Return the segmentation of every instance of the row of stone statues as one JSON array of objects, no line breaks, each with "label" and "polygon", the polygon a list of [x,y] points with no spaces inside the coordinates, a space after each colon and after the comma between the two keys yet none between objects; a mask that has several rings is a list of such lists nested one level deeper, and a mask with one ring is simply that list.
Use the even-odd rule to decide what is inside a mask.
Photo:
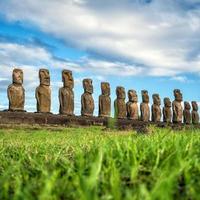
[{"label": "row of stone statues", "polygon": [[[163,121],[168,123],[172,121],[175,123],[181,123],[183,119],[185,124],[190,124],[192,120],[193,125],[199,123],[198,105],[194,100],[192,103],[192,113],[189,102],[184,102],[184,111],[181,103],[183,99],[181,91],[175,88],[174,93],[175,100],[171,103],[170,98],[164,98],[164,106],[161,112],[161,101],[158,94],[153,94],[153,104],[151,108],[152,122],[160,122],[163,113]],[[126,118],[134,120],[141,120],[147,122],[150,120],[150,112],[148,91],[142,89],[142,102],[140,105],[141,116],[139,118],[138,97],[135,90],[128,90],[128,96],[129,102],[125,102],[126,95],[124,87],[116,87],[116,94],[117,98],[114,102],[115,113],[115,117],[119,119],[124,119]],[[59,114],[74,115],[74,94],[73,90],[74,86],[74,81],[71,70],[63,70],[62,75],[63,87],[59,91],[59,99],[60,105]],[[25,91],[23,87],[23,71],[20,69],[13,69],[13,83],[8,87],[9,111],[24,111],[25,95]],[[51,98],[50,79],[49,70],[45,69],[40,69],[39,72],[40,85],[36,88],[35,95],[37,102],[37,112],[42,113],[50,113],[51,103]],[[81,116],[93,116],[94,108],[94,100],[92,96],[93,92],[93,85],[91,79],[84,79],[83,82],[84,93],[81,97]],[[110,83],[105,82],[101,82],[101,89],[102,93],[99,97],[99,117],[110,117],[111,113]]]}]

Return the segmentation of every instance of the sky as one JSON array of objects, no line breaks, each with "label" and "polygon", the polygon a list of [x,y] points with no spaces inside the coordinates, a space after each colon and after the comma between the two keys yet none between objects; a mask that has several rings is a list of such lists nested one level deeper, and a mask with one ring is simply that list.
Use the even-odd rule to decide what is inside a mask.
[{"label": "sky", "polygon": [[75,82],[75,114],[80,115],[81,105],[80,99],[83,92],[82,82],[83,78],[93,78],[95,109],[94,115],[98,114],[98,97],[101,93],[100,84],[103,80],[109,82],[111,86],[111,92],[112,106],[116,97],[115,90],[117,86],[123,86],[126,90],[133,89],[137,91],[140,102],[141,100],[141,90],[145,89],[149,91],[150,100],[152,104],[152,94],[159,93],[161,98],[168,97],[173,100],[173,90],[178,88],[182,91],[184,101],[195,101],[200,102],[200,94],[199,90],[200,80],[200,0],[94,0],[19,0],[0,0],[0,110],[8,109],[7,88],[12,82],[12,70],[16,67],[24,70],[24,87],[26,92],[25,109],[31,112],[36,111],[35,89],[39,84],[38,72],[40,68],[50,69],[52,96],[52,113],[59,113],[58,89],[62,87],[61,70],[66,69],[72,70]]}]

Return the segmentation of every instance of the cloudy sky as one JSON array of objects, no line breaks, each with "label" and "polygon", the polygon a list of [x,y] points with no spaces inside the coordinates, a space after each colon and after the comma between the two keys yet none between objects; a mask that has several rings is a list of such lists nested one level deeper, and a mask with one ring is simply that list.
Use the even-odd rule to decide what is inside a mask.
[{"label": "cloudy sky", "polygon": [[97,114],[98,102],[101,81],[109,81],[112,89],[112,102],[115,98],[115,86],[124,86],[126,90],[135,88],[141,101],[141,89],[147,89],[151,97],[153,93],[159,93],[161,98],[170,97],[173,101],[173,89],[178,88],[183,92],[184,100],[188,101],[195,100],[200,102],[200,94],[199,90],[200,80],[200,0],[94,0],[19,0],[0,0],[0,109],[8,108],[8,102],[6,94],[7,87],[11,82],[12,67],[18,67],[24,69],[24,85],[26,92],[26,111],[35,111],[36,103],[33,92],[39,83],[38,68],[49,68],[51,76],[52,98],[52,109],[53,113],[58,113],[58,88],[62,86],[61,77],[61,69],[69,69],[73,71],[75,82],[75,100],[76,104],[75,113],[80,115],[80,97],[83,92],[82,83],[83,78],[92,78],[94,84],[95,114]]}]

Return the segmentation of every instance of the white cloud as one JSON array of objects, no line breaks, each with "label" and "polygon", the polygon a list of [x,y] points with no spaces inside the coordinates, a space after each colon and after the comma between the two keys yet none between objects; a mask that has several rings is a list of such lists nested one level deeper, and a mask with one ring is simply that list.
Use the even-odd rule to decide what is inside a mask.
[{"label": "white cloud", "polygon": [[[1,69],[1,74],[0,81],[10,80],[11,78],[13,68],[18,67],[24,70],[24,79],[26,87],[35,87],[38,83],[38,72],[39,68],[43,68],[46,67],[52,69],[69,69],[75,72],[81,73],[84,72],[91,72],[98,75],[90,77],[100,81],[105,81],[105,75],[126,76],[140,75],[144,73],[145,68],[139,66],[128,64],[124,62],[107,61],[89,58],[82,58],[76,61],[62,60],[54,58],[52,54],[42,47],[17,44],[18,43],[8,43],[2,42],[4,43],[0,43],[0,63]],[[52,84],[61,84],[60,82],[58,83],[56,82]]]},{"label": "white cloud", "polygon": [[186,76],[175,76],[170,79],[176,81],[180,82],[185,83],[189,81]]},{"label": "white cloud", "polygon": [[78,64],[65,61],[60,61],[59,59],[53,58],[53,57],[48,51],[41,47],[33,46],[27,46],[14,43],[0,43],[0,58],[1,74],[0,81],[7,80],[11,78],[13,68],[18,67],[20,67],[24,72],[24,76],[25,84],[27,84],[27,86],[36,86],[34,85],[38,83],[34,80],[38,80],[38,69],[41,68],[47,67],[47,68],[51,67],[55,67],[59,69],[63,69],[65,68],[70,69],[76,72],[77,71],[81,71],[81,67]]},{"label": "white cloud", "polygon": [[135,64],[133,65],[129,65],[125,63],[121,62],[117,62],[113,61],[114,62],[101,60],[93,59],[84,59],[83,61],[82,59],[83,65],[85,65],[87,69],[97,74],[108,75],[127,76],[140,75],[144,72],[144,68],[142,67],[136,66]]},{"label": "white cloud", "polygon": [[[111,70],[117,67],[116,71],[120,72],[126,69],[125,73],[130,70],[130,75],[138,75],[138,74],[159,76],[164,75],[176,75],[181,73],[194,72],[192,73],[200,72],[199,42],[200,28],[200,9],[186,9],[183,5],[194,4],[199,2],[192,0],[193,1],[186,0],[181,3],[180,1],[169,0],[163,1],[159,0],[155,0],[148,4],[142,3],[137,3],[143,1],[130,1],[126,0],[112,1],[114,0],[106,1],[77,0],[43,1],[37,0],[33,1],[21,0],[20,3],[16,0],[10,0],[5,2],[0,3],[1,12],[11,21],[19,21],[31,23],[38,27],[43,31],[51,34],[68,42],[70,41],[76,47],[101,54],[105,57],[111,56],[117,62],[102,61],[102,71],[99,66],[92,59],[89,63],[92,68],[99,72],[103,73],[105,68],[108,69],[108,74],[115,74]],[[40,51],[42,57],[47,58],[49,55],[42,51]],[[60,66],[61,62],[57,62],[55,66]],[[130,66],[126,63],[137,63]],[[36,58],[40,54],[36,52],[35,54]],[[144,70],[142,66],[145,66],[145,74]],[[120,61],[124,59],[124,63]],[[97,70],[94,66],[98,66]]]}]

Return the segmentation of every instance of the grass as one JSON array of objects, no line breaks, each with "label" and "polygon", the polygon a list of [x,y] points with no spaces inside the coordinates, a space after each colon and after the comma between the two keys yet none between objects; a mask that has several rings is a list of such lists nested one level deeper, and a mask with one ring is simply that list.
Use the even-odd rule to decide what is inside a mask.
[{"label": "grass", "polygon": [[55,130],[7,129],[0,129],[0,199],[40,199],[44,200],[57,199],[73,199],[77,200],[82,199],[88,200],[103,199],[108,200],[131,199],[200,199],[200,132],[197,130],[188,130],[177,132],[167,129],[159,129],[152,127],[149,135],[137,134],[132,131],[128,132],[119,132],[104,130],[98,127],[92,127],[88,128],[69,128],[61,130]]}]

